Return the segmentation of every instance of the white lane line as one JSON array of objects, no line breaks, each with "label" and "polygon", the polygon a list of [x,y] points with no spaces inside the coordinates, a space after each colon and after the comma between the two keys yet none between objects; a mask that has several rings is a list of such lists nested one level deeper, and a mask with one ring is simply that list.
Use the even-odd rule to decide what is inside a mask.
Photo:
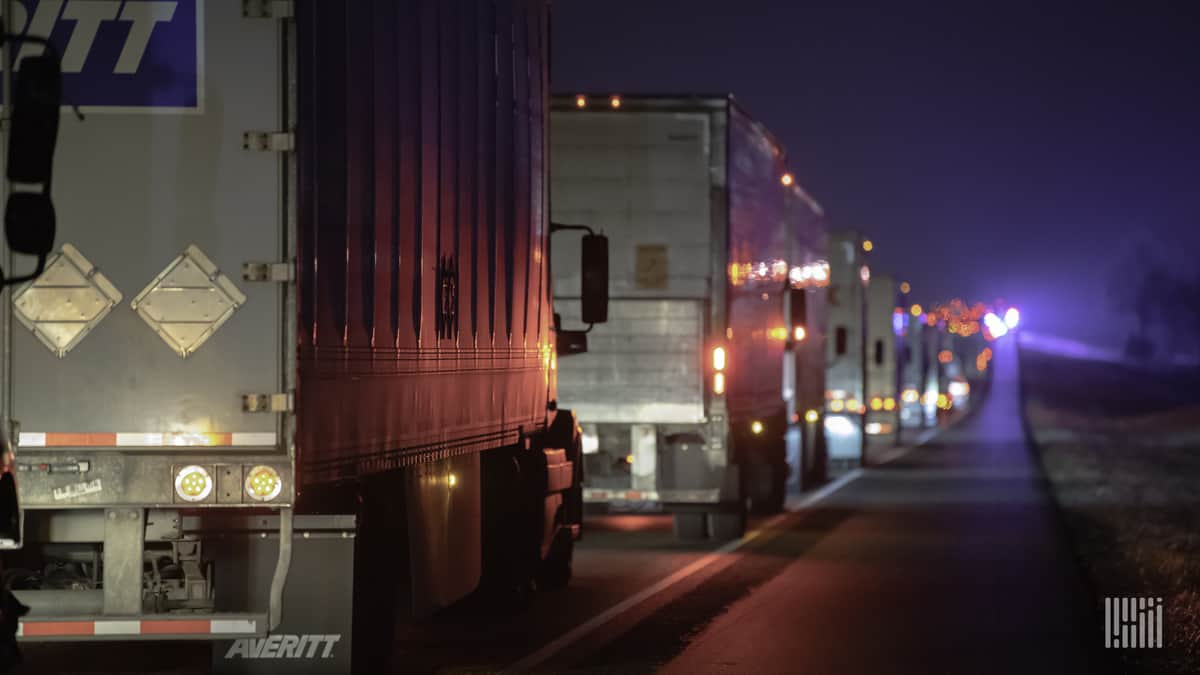
[{"label": "white lane line", "polygon": [[544,646],[537,651],[511,665],[502,672],[508,673],[525,672],[542,664],[563,650],[630,609],[681,581],[701,571],[727,554],[735,551],[758,538],[765,532],[794,512],[813,505],[862,475],[862,469],[854,469],[801,500],[787,512],[775,516],[765,522],[757,529],[745,534],[743,538],[729,542],[664,579],[626,599]]},{"label": "white lane line", "polygon": [[878,460],[872,463],[872,466],[878,466],[890,463],[908,454],[915,449],[926,444],[942,430],[939,426],[924,431],[919,434],[915,443],[895,449]]}]

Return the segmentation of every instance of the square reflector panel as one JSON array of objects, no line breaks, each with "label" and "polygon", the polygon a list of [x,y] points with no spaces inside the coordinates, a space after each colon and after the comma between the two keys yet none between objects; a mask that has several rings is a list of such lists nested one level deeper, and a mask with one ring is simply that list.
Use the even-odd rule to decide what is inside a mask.
[{"label": "square reflector panel", "polygon": [[246,297],[197,246],[191,245],[166,267],[131,303],[132,309],[180,356],[185,358],[194,352],[246,302]]},{"label": "square reflector panel", "polygon": [[16,293],[12,299],[16,317],[52,352],[62,358],[99,324],[122,299],[122,293],[71,244],[63,244],[60,252],[47,265],[42,275]]}]

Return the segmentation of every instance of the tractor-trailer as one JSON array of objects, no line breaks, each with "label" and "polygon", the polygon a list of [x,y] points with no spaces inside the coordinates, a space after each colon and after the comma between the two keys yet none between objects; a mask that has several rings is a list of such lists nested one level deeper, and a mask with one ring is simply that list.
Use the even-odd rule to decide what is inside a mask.
[{"label": "tractor-trailer", "polygon": [[[554,222],[586,224],[604,232],[612,243],[609,322],[588,334],[588,353],[558,362],[560,400],[582,418],[586,501],[612,508],[664,508],[673,513],[679,536],[730,537],[743,531],[745,502],[760,510],[780,509],[789,475],[798,480],[806,466],[814,477],[824,465],[811,459],[825,448],[822,429],[824,287],[829,279],[823,211],[788,171],[784,147],[729,96],[625,96],[586,93],[555,97],[551,113],[552,211]],[[555,297],[565,321],[578,314],[573,299],[580,280],[570,252],[566,264],[555,265]]]},{"label": "tractor-trailer", "polygon": [[865,445],[864,418],[867,409],[866,394],[867,378],[868,291],[871,272],[867,260],[869,245],[861,233],[846,230],[832,232],[830,240],[830,279],[828,293],[830,339],[826,342],[826,359],[825,426],[827,434],[829,472],[839,474],[862,466]]},{"label": "tractor-trailer", "polygon": [[[6,552],[5,567],[21,600],[32,608],[20,626],[23,640],[209,640],[218,672],[391,672],[395,623],[436,611],[482,587],[518,600],[531,587],[566,584],[582,513],[578,426],[572,413],[556,405],[556,344],[571,333],[555,331],[551,294],[546,160],[548,3],[540,0],[303,1],[49,2],[10,3],[9,30],[45,31],[63,54],[63,97],[86,115],[62,114],[53,193],[58,215],[57,251],[39,279],[6,295],[2,343],[3,414],[11,422],[24,522],[21,550]],[[588,238],[590,279],[602,278],[602,239]],[[584,317],[602,318],[602,297],[584,293]],[[6,50],[6,74],[24,50]]]}]

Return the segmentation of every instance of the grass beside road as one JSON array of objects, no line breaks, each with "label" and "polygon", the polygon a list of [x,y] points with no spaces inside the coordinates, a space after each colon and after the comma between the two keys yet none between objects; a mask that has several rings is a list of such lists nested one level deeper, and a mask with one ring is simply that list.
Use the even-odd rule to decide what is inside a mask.
[{"label": "grass beside road", "polygon": [[1200,673],[1200,371],[1148,372],[1129,367],[1068,359],[1022,349],[1021,364],[1026,419],[1054,493],[1065,515],[1076,550],[1091,580],[1101,612],[1104,597],[1161,596],[1165,601],[1164,650],[1121,650],[1127,673]]}]

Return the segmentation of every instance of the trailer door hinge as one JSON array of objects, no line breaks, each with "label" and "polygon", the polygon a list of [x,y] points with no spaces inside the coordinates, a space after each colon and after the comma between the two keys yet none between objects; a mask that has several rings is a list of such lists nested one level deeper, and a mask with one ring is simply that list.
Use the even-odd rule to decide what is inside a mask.
[{"label": "trailer door hinge", "polygon": [[246,131],[243,135],[243,149],[259,151],[284,152],[290,152],[294,150],[295,144],[295,137],[292,132]]},{"label": "trailer door hinge", "polygon": [[260,394],[247,394],[242,397],[244,412],[257,413],[286,413],[294,411],[294,397],[292,393]]},{"label": "trailer door hinge", "polygon": [[242,273],[243,280],[250,282],[267,282],[290,283],[295,281],[295,268],[293,263],[289,262],[276,263],[260,262],[248,262],[243,264]]},{"label": "trailer door hinge", "polygon": [[285,19],[294,17],[294,0],[242,0],[242,14],[244,18],[266,18]]}]

